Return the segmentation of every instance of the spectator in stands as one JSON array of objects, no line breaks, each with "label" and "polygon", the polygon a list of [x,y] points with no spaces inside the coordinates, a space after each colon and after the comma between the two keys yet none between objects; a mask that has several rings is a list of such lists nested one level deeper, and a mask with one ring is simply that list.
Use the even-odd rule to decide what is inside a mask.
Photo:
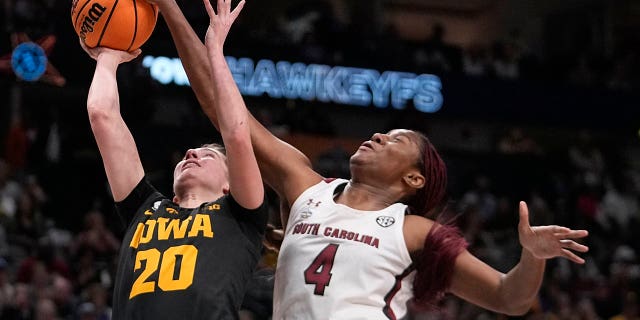
[{"label": "spectator in stands", "polygon": [[93,251],[95,258],[99,261],[107,261],[117,253],[120,245],[120,241],[104,223],[104,217],[101,211],[93,209],[89,211],[84,217],[84,227],[76,237],[73,245],[72,252],[77,252],[83,249],[87,249]]}]

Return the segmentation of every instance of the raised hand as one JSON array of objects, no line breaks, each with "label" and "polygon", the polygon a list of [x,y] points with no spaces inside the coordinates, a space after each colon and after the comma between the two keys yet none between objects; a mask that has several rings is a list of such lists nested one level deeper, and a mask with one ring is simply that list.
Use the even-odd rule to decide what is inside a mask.
[{"label": "raised hand", "polygon": [[521,201],[519,207],[519,213],[520,219],[518,227],[519,235],[519,240],[524,250],[528,250],[535,257],[541,259],[547,259],[557,257],[563,257],[579,264],[583,264],[584,260],[575,254],[573,251],[582,252],[588,252],[588,247],[572,240],[586,237],[589,233],[585,230],[574,230],[565,227],[552,225],[550,226],[539,226],[531,227],[529,221],[529,212],[525,202]]},{"label": "raised hand", "polygon": [[244,0],[240,1],[234,10],[231,12],[231,0],[217,0],[217,14],[213,9],[209,0],[203,0],[207,12],[210,18],[210,23],[205,38],[205,44],[209,50],[222,50],[225,40],[232,25],[238,16],[244,6],[245,2]]},{"label": "raised hand", "polygon": [[100,56],[105,55],[105,54],[116,58],[118,64],[130,61],[134,59],[141,53],[140,48],[132,52],[117,50],[112,49],[104,47],[99,47],[91,48],[87,47],[82,39],[79,39],[80,44],[83,49],[89,56],[95,60],[98,60]]}]

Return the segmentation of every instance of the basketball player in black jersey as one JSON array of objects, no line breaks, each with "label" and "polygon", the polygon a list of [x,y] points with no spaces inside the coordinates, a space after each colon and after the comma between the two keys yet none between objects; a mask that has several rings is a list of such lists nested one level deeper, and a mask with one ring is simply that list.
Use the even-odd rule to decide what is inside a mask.
[{"label": "basketball player in black jersey", "polygon": [[[102,157],[109,184],[119,213],[128,221],[129,225],[121,246],[113,299],[113,319],[236,319],[249,280],[260,257],[261,242],[267,219],[267,209],[261,177],[251,145],[246,109],[237,89],[217,90],[212,94],[227,108],[219,116],[219,129],[226,147],[226,155],[220,146],[208,145],[188,150],[174,170],[174,198],[168,198],[157,191],[146,178],[134,140],[120,113],[116,73],[119,64],[130,61],[140,54],[140,50],[130,53],[103,48],[88,49],[81,41],[81,46],[97,63],[87,102],[87,108],[92,130]],[[212,14],[211,24],[218,26],[207,31],[207,46],[214,55],[221,51],[216,47],[221,41],[209,41],[218,37],[224,39],[240,9]],[[227,76],[228,71],[215,67],[211,73]]]}]

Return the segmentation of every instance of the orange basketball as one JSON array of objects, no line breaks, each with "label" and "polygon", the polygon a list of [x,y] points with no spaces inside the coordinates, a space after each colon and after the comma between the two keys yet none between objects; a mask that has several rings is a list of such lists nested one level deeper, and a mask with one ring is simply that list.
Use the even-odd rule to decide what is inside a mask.
[{"label": "orange basketball", "polygon": [[71,12],[72,23],[76,32],[89,48],[100,46],[127,51],[135,51],[148,40],[156,24],[158,11],[156,5],[150,3],[145,0],[73,0]]}]

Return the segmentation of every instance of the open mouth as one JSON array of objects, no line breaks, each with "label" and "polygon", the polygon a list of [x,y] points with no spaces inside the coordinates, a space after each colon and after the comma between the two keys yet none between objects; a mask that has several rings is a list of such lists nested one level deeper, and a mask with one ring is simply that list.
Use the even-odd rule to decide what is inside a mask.
[{"label": "open mouth", "polygon": [[373,145],[371,142],[372,141],[367,141],[363,143],[362,143],[360,147],[362,148],[363,147],[373,150],[374,150]]},{"label": "open mouth", "polygon": [[197,162],[193,161],[186,161],[182,166],[182,168],[183,170],[188,168],[195,167],[199,167],[199,164]]}]

